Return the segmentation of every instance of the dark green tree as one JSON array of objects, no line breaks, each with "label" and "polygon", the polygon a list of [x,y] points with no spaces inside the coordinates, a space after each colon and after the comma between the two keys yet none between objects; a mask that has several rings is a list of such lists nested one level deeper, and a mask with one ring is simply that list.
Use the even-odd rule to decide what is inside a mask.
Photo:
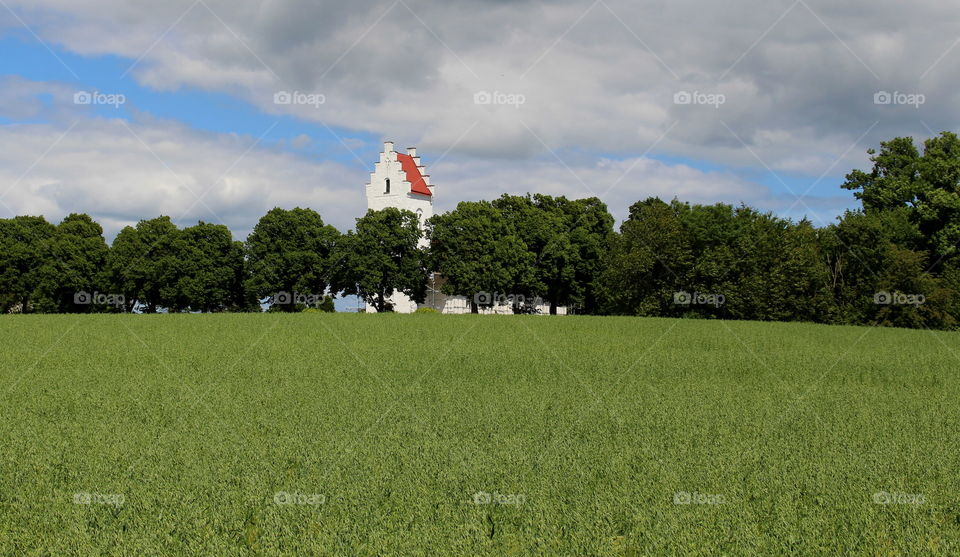
[{"label": "dark green tree", "polygon": [[187,310],[207,312],[222,311],[229,309],[246,309],[256,304],[254,300],[248,298],[244,291],[245,271],[244,251],[243,242],[233,241],[231,232],[226,226],[201,222],[179,231],[176,247],[178,263],[175,300],[170,309],[174,311]]},{"label": "dark green tree", "polygon": [[56,234],[56,227],[48,222],[43,217],[17,216],[11,219],[0,219],[0,308],[5,313],[10,311],[31,312],[34,308],[33,298],[39,278],[39,273],[48,256],[44,252],[49,240]]},{"label": "dark green tree", "polygon": [[34,278],[34,304],[37,311],[53,313],[67,313],[122,309],[122,307],[96,304],[95,294],[110,296],[114,293],[104,292],[104,270],[109,250],[104,238],[102,227],[86,214],[70,214],[58,225],[54,234],[45,239],[40,246],[43,261]]},{"label": "dark green tree", "polygon": [[692,263],[691,240],[681,218],[679,204],[670,205],[657,198],[649,198],[631,206],[628,218],[621,224],[620,233],[613,236],[599,280],[600,302],[604,312],[625,315],[644,315],[657,316],[674,314],[676,310],[673,303],[674,294],[681,289]]},{"label": "dark green tree", "polygon": [[366,215],[356,220],[355,231],[346,233],[338,247],[338,268],[334,290],[362,298],[379,312],[393,311],[389,299],[396,292],[401,292],[420,304],[425,298],[428,275],[426,263],[426,251],[417,246],[423,236],[417,215],[410,211],[393,208],[387,208],[379,211],[369,210]]},{"label": "dark green tree", "polygon": [[179,252],[180,231],[167,215],[149,220],[142,220],[134,227],[125,227],[115,238],[108,255],[106,272],[111,290],[124,296],[128,311],[139,305],[144,313],[155,313],[161,308],[177,307],[177,282],[180,265]]},{"label": "dark green tree", "polygon": [[447,294],[463,295],[470,298],[473,312],[477,312],[476,296],[481,293],[520,294],[529,291],[535,280],[535,256],[517,234],[502,212],[489,202],[461,202],[454,211],[432,217],[428,223],[428,236],[431,242],[431,267],[440,274],[442,291]]},{"label": "dark green tree", "polygon": [[555,314],[559,305],[585,307],[587,311],[596,311],[596,298],[593,292],[593,280],[600,270],[602,258],[613,231],[613,218],[599,199],[593,198],[570,201],[564,197],[553,197],[541,194],[514,196],[506,194],[492,203],[498,209],[534,258],[533,280],[519,292],[526,296],[541,297],[549,304],[551,314]]},{"label": "dark green tree", "polygon": [[[283,293],[292,297],[296,294],[308,297],[322,297],[331,281],[336,265],[341,264],[332,256],[341,235],[333,226],[325,225],[320,215],[313,210],[300,208],[289,210],[274,208],[261,218],[246,242],[246,249],[248,269],[247,290],[260,300]],[[280,303],[288,300],[273,300],[273,310],[294,311],[298,309],[296,303]]]}]

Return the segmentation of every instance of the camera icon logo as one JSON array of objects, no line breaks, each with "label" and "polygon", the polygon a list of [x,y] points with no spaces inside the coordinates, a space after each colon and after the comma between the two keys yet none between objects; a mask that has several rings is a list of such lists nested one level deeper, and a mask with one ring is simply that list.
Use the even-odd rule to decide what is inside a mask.
[{"label": "camera icon logo", "polygon": [[881,491],[873,494],[872,498],[874,503],[883,505],[890,503],[891,499],[890,495],[886,492]]},{"label": "camera icon logo", "polygon": [[692,302],[692,298],[691,294],[685,291],[674,292],[673,299],[673,303],[676,305],[690,305]]},{"label": "camera icon logo", "polygon": [[878,105],[888,105],[892,103],[893,98],[890,92],[884,91],[879,91],[874,94],[874,103]]},{"label": "camera icon logo", "polygon": [[92,103],[92,93],[85,91],[76,91],[73,96],[73,100],[74,104],[81,105],[88,105]]},{"label": "camera icon logo", "polygon": [[92,300],[91,293],[84,291],[79,291],[74,294],[74,304],[79,305],[89,305]]},{"label": "camera icon logo", "polygon": [[691,93],[687,91],[679,91],[674,94],[673,99],[674,104],[681,105],[688,105],[692,103],[693,97]]},{"label": "camera icon logo", "polygon": [[90,505],[92,502],[92,498],[90,493],[75,493],[73,496],[73,503],[83,505]]},{"label": "camera icon logo", "polygon": [[692,503],[692,496],[690,492],[681,491],[675,493],[673,498],[674,504],[681,505],[687,505]]},{"label": "camera icon logo", "polygon": [[479,91],[474,94],[474,103],[477,105],[488,105],[492,103],[492,94],[487,91]]},{"label": "camera icon logo", "polygon": [[474,304],[482,306],[491,305],[493,302],[493,295],[488,292],[483,291],[477,292],[474,296]]},{"label": "camera icon logo", "polygon": [[874,303],[878,305],[890,305],[892,302],[892,297],[890,293],[886,291],[880,291],[874,294]]},{"label": "camera icon logo", "polygon": [[286,305],[293,303],[293,297],[290,292],[282,291],[278,291],[273,298],[273,304]]},{"label": "camera icon logo", "polygon": [[473,499],[474,504],[479,505],[483,505],[490,504],[492,500],[492,497],[490,493],[480,491],[474,494]]},{"label": "camera icon logo", "polygon": [[274,104],[281,105],[288,105],[292,103],[292,96],[289,92],[285,91],[279,91],[274,94],[273,100]]}]

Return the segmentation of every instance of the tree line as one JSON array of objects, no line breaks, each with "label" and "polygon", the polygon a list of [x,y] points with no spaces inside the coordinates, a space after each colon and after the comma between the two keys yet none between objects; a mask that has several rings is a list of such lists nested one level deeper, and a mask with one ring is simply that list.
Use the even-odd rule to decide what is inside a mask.
[{"label": "tree line", "polygon": [[[356,220],[355,229],[342,234],[311,209],[273,209],[261,218],[246,241],[235,240],[227,226],[202,222],[180,229],[165,215],[126,227],[107,246],[101,226],[86,214],[72,214],[56,225],[34,215],[0,219],[0,308],[4,313],[167,312],[259,311],[265,303],[271,311],[333,310],[333,296],[357,295],[380,311],[391,311],[390,295],[400,291],[422,304],[430,284],[447,294],[467,296],[475,311],[484,301],[478,293],[501,293],[513,300],[541,300],[552,314],[561,305],[582,314],[687,317],[882,325],[921,328],[956,329],[960,313],[960,138],[946,131],[919,146],[910,138],[895,138],[870,151],[873,169],[848,173],[842,188],[853,190],[863,209],[848,211],[830,226],[816,227],[806,219],[796,222],[745,206],[695,204],[651,198],[634,203],[617,231],[606,205],[596,198],[572,200],[544,195],[504,195],[492,201],[466,201],[421,225],[415,213],[392,208],[369,212]],[[419,247],[425,237],[430,248]]]}]

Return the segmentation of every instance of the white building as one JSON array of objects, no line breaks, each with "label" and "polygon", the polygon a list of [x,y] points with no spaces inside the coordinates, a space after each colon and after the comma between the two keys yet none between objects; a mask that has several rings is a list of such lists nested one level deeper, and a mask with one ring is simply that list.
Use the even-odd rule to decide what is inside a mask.
[{"label": "white building", "polygon": [[[407,149],[407,154],[395,152],[393,142],[387,140],[370,176],[370,181],[365,187],[368,209],[381,210],[390,207],[408,210],[418,215],[422,228],[427,219],[433,216],[433,187],[430,183],[430,178],[416,153],[416,149],[412,147]],[[417,309],[417,304],[403,293],[395,292],[390,299],[396,313],[411,313]],[[365,309],[368,313],[377,311],[372,305],[367,304]],[[421,247],[428,246],[426,238],[422,238],[420,242]]]},{"label": "white building", "polygon": [[[422,228],[428,218],[433,217],[434,187],[414,147],[408,148],[406,154],[395,152],[393,142],[387,141],[370,177],[370,181],[365,187],[368,209],[379,210],[390,207],[408,210],[418,215]],[[443,313],[471,313],[471,300],[464,296],[447,296],[440,292],[441,278],[433,274],[424,306],[431,307]],[[395,292],[390,301],[396,313],[413,313],[419,306],[403,293]],[[480,313],[493,314],[513,313],[510,305],[495,304],[479,309]],[[548,314],[550,309],[548,304],[539,306],[541,313]],[[367,313],[377,312],[373,305],[366,304]],[[566,314],[566,307],[557,307],[557,314]],[[428,247],[427,238],[421,238],[421,247]]]},{"label": "white building", "polygon": [[[394,151],[394,142],[387,141],[370,177],[370,181],[366,186],[366,194],[368,209],[379,210],[390,207],[408,210],[418,215],[422,227],[426,220],[433,216],[433,200],[434,186],[430,184],[430,178],[416,153],[416,147],[407,148],[407,155]],[[427,241],[424,237],[421,241],[421,247],[426,247]]]}]

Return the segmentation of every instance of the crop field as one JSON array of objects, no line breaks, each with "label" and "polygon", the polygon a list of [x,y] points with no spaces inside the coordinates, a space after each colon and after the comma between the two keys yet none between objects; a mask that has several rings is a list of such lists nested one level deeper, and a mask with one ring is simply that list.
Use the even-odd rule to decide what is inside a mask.
[{"label": "crop field", "polygon": [[305,314],[235,314],[227,315],[117,315],[5,316],[0,319],[0,555],[707,555],[878,555],[960,555],[960,335],[940,332],[772,323],[585,317]]}]

